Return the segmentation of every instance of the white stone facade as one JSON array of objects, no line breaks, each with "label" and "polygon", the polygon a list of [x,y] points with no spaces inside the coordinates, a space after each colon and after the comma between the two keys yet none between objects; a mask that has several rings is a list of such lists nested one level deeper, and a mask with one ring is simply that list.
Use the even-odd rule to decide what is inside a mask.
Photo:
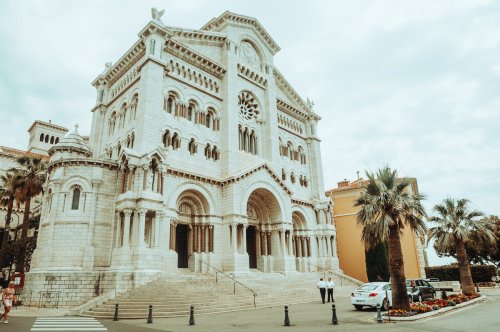
[{"label": "white stone facade", "polygon": [[[76,130],[50,149],[50,173],[44,201],[38,243],[28,277],[28,288],[37,291],[44,289],[61,289],[63,304],[76,304],[110,289],[132,287],[161,274],[175,274],[180,268],[197,273],[210,271],[207,263],[221,270],[241,273],[257,269],[266,272],[313,271],[317,265],[338,270],[334,225],[331,218],[331,202],[324,195],[320,148],[315,128],[320,117],[313,112],[311,101],[304,102],[274,66],[273,56],[280,49],[256,19],[226,12],[197,31],[166,26],[157,16],[139,32],[139,39],[115,65],[109,64],[93,83],[97,91],[89,145],[84,141]],[[67,286],[80,280],[91,289],[79,295]]]}]

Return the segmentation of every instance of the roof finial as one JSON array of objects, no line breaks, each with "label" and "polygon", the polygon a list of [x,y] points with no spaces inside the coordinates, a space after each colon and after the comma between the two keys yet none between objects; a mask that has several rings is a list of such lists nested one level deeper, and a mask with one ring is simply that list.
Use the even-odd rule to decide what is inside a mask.
[{"label": "roof finial", "polygon": [[315,105],[313,101],[311,101],[308,97],[306,102],[307,106],[308,107],[311,109],[313,109],[314,105]]},{"label": "roof finial", "polygon": [[162,15],[163,15],[165,10],[164,9],[160,11],[155,7],[154,6],[151,10],[152,19],[155,21],[157,21],[163,23],[161,20]]},{"label": "roof finial", "polygon": [[360,179],[359,175],[360,171],[359,170],[355,173],[357,173],[357,179],[359,180]]},{"label": "roof finial", "polygon": [[78,132],[79,125],[77,124],[75,124],[74,129],[75,127],[74,131],[75,133],[79,133]]}]

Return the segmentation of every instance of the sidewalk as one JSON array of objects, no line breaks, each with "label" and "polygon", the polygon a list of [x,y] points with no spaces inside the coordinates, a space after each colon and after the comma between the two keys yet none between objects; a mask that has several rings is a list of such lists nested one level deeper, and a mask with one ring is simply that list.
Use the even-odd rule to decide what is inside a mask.
[{"label": "sidewalk", "polygon": [[34,307],[16,306],[10,312],[9,316],[16,317],[43,317],[64,316],[69,315],[69,309],[65,308],[40,308]]}]

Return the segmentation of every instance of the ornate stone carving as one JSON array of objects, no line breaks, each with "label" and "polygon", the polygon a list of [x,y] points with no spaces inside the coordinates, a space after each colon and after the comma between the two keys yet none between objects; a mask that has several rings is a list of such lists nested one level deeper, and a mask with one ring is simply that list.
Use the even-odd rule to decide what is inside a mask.
[{"label": "ornate stone carving", "polygon": [[254,47],[251,43],[247,41],[243,41],[241,44],[241,54],[243,59],[248,65],[252,67],[257,68],[259,67],[260,60],[258,55]]},{"label": "ornate stone carving", "polygon": [[152,19],[155,21],[157,21],[163,23],[161,20],[161,18],[163,15],[165,10],[164,9],[160,11],[155,7],[154,6],[151,10]]},{"label": "ornate stone carving", "polygon": [[244,91],[239,94],[238,99],[238,105],[240,109],[240,117],[246,120],[250,120],[255,119],[257,118],[260,112],[258,108],[258,104],[256,103],[256,99],[248,92]]}]

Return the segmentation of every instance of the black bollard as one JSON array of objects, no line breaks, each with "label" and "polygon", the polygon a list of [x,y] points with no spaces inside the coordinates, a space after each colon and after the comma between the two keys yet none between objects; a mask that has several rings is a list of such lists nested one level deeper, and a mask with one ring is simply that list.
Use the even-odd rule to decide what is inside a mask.
[{"label": "black bollard", "polygon": [[378,302],[377,305],[377,315],[376,319],[377,323],[383,323],[383,320],[381,314],[381,306]]},{"label": "black bollard", "polygon": [[288,312],[288,305],[286,305],[284,306],[285,310],[285,313],[284,326],[290,326],[290,322]]},{"label": "black bollard", "polygon": [[338,325],[338,319],[336,313],[336,308],[335,304],[332,304],[332,324],[334,325]]},{"label": "black bollard", "polygon": [[190,315],[189,324],[190,326],[195,325],[194,314],[194,305],[191,305],[190,308]]},{"label": "black bollard", "polygon": [[479,294],[480,290],[477,282],[476,284],[476,290]]},{"label": "black bollard", "polygon": [[119,319],[118,314],[118,310],[119,304],[115,304],[115,309],[113,321],[118,321]]},{"label": "black bollard", "polygon": [[153,322],[153,306],[151,305],[149,305],[149,311],[147,320],[147,324],[152,324]]}]

